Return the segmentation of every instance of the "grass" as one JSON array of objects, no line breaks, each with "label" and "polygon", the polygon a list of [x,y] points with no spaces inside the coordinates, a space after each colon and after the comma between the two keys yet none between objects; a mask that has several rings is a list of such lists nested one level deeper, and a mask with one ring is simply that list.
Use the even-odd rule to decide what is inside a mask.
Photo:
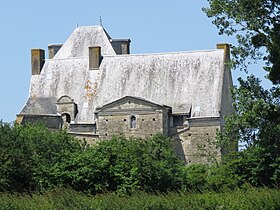
[{"label": "grass", "polygon": [[158,209],[162,210],[167,209],[225,209],[243,209],[266,210],[280,209],[280,190],[263,188],[249,188],[221,193],[210,192],[200,193],[194,193],[184,192],[178,193],[172,192],[165,194],[149,194],[142,192],[135,193],[131,196],[122,196],[111,193],[91,196],[69,189],[57,189],[39,194],[41,193],[27,194],[12,194],[4,193],[0,194],[0,209],[18,210],[19,209],[111,209]]}]

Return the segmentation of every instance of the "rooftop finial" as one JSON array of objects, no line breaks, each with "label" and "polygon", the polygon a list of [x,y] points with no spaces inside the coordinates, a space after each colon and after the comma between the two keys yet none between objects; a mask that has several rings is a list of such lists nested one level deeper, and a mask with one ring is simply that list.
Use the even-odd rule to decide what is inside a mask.
[{"label": "rooftop finial", "polygon": [[77,29],[79,26],[77,21],[76,26]]},{"label": "rooftop finial", "polygon": [[102,24],[102,20],[101,13],[99,10],[99,16],[100,26],[104,26]]}]

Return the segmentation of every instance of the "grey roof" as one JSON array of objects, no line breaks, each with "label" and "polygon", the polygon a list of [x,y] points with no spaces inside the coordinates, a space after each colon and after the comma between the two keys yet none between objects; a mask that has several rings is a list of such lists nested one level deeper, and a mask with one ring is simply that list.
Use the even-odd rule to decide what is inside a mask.
[{"label": "grey roof", "polygon": [[[47,97],[59,99],[63,94],[71,97],[78,106],[78,110],[77,121],[89,123],[94,121],[94,114],[96,107],[100,107],[108,103],[128,95],[136,97],[140,97],[158,104],[163,104],[174,108],[184,104],[191,105],[193,114],[197,117],[200,116],[219,116],[222,90],[222,85],[224,70],[224,50],[217,50],[151,54],[129,55],[116,55],[110,42],[107,34],[101,26],[94,26],[90,27],[77,27],[54,58],[46,61],[40,75],[32,75],[30,91],[30,97]],[[103,59],[99,70],[89,70],[88,61],[88,46],[100,45]]]},{"label": "grey roof", "polygon": [[62,47],[55,56],[54,59],[59,59],[76,58],[87,57],[89,52],[88,47],[93,46],[100,46],[101,48],[102,55],[116,55],[116,54],[110,42],[111,37],[110,37],[104,29],[100,26],[89,26],[87,27],[79,27],[74,30],[74,31]]},{"label": "grey roof", "polygon": [[189,115],[191,113],[191,109],[192,105],[190,104],[186,104],[188,103],[182,104],[182,103],[180,104],[175,104],[173,105],[172,114],[175,115]]},{"label": "grey roof", "polygon": [[56,98],[46,97],[42,97],[38,98],[29,98],[22,111],[21,110],[21,114],[25,114],[40,115],[57,115]]}]

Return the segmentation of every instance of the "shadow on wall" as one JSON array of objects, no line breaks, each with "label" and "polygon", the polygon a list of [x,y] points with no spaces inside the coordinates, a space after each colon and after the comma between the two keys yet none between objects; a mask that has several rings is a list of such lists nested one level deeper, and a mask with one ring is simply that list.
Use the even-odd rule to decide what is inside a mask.
[{"label": "shadow on wall", "polygon": [[184,152],[182,145],[182,141],[179,139],[177,138],[173,140],[173,148],[177,156],[183,160],[185,164],[186,162],[187,164]]}]

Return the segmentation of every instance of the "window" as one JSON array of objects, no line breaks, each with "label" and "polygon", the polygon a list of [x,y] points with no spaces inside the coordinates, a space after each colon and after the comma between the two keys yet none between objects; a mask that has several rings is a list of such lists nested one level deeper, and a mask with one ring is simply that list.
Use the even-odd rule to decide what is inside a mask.
[{"label": "window", "polygon": [[71,118],[69,114],[68,113],[64,113],[61,115],[62,119],[62,128],[65,129],[69,129],[70,127]]},{"label": "window", "polygon": [[137,125],[136,118],[135,116],[131,116],[130,121],[130,128],[136,128],[136,123]]},{"label": "window", "polygon": [[69,114],[67,113],[66,113],[62,114],[62,116],[63,122],[70,123],[71,122],[71,118]]}]

